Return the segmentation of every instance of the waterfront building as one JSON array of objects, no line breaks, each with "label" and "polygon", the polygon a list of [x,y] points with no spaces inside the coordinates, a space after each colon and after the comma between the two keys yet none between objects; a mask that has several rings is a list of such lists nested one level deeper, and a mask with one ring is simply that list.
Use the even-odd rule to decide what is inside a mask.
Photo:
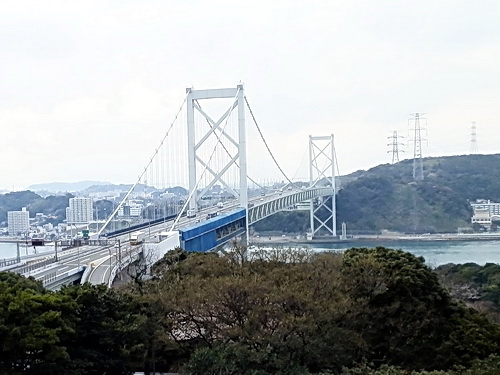
[{"label": "waterfront building", "polygon": [[76,197],[69,199],[69,207],[66,208],[66,220],[68,224],[87,224],[91,222],[93,218],[93,203],[92,198]]},{"label": "waterfront building", "polygon": [[29,211],[24,206],[21,211],[8,211],[8,232],[10,236],[17,236],[21,234],[26,234],[29,230],[30,226],[29,219]]},{"label": "waterfront building", "polygon": [[500,203],[489,201],[491,200],[481,199],[477,199],[475,203],[471,203],[472,209],[473,207],[474,212],[477,210],[486,210],[489,212],[490,216],[500,216]]},{"label": "waterfront building", "polygon": [[491,226],[493,218],[494,219],[500,218],[500,203],[494,202],[484,199],[478,199],[475,203],[471,203],[473,211],[473,215],[471,219],[472,224],[476,223],[487,227]]}]

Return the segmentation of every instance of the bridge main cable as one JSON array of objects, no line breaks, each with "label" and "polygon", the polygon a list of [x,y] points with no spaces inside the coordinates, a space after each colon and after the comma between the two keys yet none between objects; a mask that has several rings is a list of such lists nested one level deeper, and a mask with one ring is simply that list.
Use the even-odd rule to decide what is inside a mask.
[{"label": "bridge main cable", "polygon": [[250,106],[246,96],[244,98],[248,108],[251,116],[262,140],[263,141],[266,148],[273,160],[275,164],[278,168],[279,170],[285,178],[289,183],[289,184],[293,186],[293,183],[289,178],[284,172],[278,163],[276,159],[270,149],[268,145],[256,120],[252,110]]},{"label": "bridge main cable", "polygon": [[139,176],[137,180],[129,190],[122,200],[117,206],[113,213],[109,217],[105,223],[97,233],[97,237],[101,236],[100,235],[111,221],[112,221],[114,217],[126,201],[132,192],[135,188],[140,182],[142,178],[147,171],[156,156],[157,156],[158,152],[168,136],[173,127],[187,100],[188,95],[187,93],[179,109],[166,132],[161,141],[159,145],[155,150],[148,163],[145,167],[143,172]]}]

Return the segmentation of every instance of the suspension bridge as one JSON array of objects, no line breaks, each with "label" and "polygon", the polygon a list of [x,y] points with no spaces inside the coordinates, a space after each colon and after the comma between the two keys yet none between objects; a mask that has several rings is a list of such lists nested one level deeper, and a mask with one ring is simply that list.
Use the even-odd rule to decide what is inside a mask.
[{"label": "suspension bridge", "polygon": [[[223,248],[227,243],[236,239],[243,245],[248,245],[249,226],[269,216],[300,203],[309,202],[310,218],[310,238],[321,236],[336,237],[335,202],[335,172],[336,160],[333,136],[309,136],[308,152],[309,156],[309,179],[299,186],[287,176],[271,150],[251,108],[242,83],[233,88],[198,90],[188,88],[179,109],[155,148],[137,179],[104,223],[88,241],[72,243],[70,247],[60,243],[61,250],[54,255],[25,262],[11,262],[7,270],[38,278],[49,288],[56,289],[64,284],[79,281],[110,285],[120,270],[141,257],[151,263],[161,258],[166,251],[178,247],[191,251],[215,251]],[[167,215],[167,210],[152,221],[131,224],[127,221],[117,220],[137,193],[137,186],[151,186],[160,191],[177,186],[188,186],[187,195],[181,200],[174,214]],[[263,173],[281,179],[282,183],[272,188],[256,182]],[[214,190],[218,195],[214,200]]]}]

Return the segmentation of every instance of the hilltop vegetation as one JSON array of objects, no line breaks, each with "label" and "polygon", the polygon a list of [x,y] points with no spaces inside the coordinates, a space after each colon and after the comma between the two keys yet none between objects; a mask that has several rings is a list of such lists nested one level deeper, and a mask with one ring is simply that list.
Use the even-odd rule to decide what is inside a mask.
[{"label": "hilltop vegetation", "polygon": [[480,198],[500,201],[500,182],[492,172],[500,168],[500,155],[473,155],[427,158],[423,159],[424,173],[424,180],[416,182],[412,179],[412,160],[406,160],[393,165],[381,165],[364,172],[355,173],[356,180],[349,183],[339,193],[337,199],[338,221],[345,221],[350,228],[374,230],[387,229],[410,233],[415,232],[455,232],[457,228],[470,226],[471,208],[469,203]]},{"label": "hilltop vegetation", "polygon": [[72,286],[57,292],[48,292],[37,282],[14,274],[0,273],[0,344],[2,348],[0,372],[8,374],[105,374],[129,374],[133,371],[177,371],[187,374],[268,374],[431,375],[420,370],[443,370],[435,375],[493,375],[500,364],[500,327],[477,312],[453,300],[436,275],[421,259],[399,250],[379,249],[351,249],[343,253],[313,254],[303,250],[257,251],[249,261],[242,257],[244,249],[237,248],[223,256],[212,253],[188,253],[179,249],[168,253],[153,269],[153,278],[134,282],[116,290],[100,286]]},{"label": "hilltop vegetation", "polygon": [[30,191],[23,191],[19,192],[13,192],[2,195],[0,195],[0,222],[7,222],[7,211],[19,211],[25,206],[30,212],[30,217],[34,217],[36,213],[42,213],[52,218],[49,222],[57,223],[61,222],[65,219],[66,215],[65,211],[69,204],[69,199],[74,196],[70,194],[59,196],[50,196],[43,198],[39,195]]},{"label": "hilltop vegetation", "polygon": [[[342,222],[346,222],[348,231],[379,231],[384,229],[408,233],[456,232],[457,228],[471,227],[470,220],[473,211],[469,203],[481,198],[500,202],[500,181],[494,172],[500,168],[500,154],[493,155],[470,155],[427,158],[423,159],[424,181],[412,181],[413,160],[405,160],[393,165],[387,164],[378,166],[367,171],[358,171],[341,179],[342,186],[336,197],[337,218],[338,230]],[[298,233],[302,230],[304,222],[307,228],[307,217],[297,225],[287,225],[297,220],[304,213],[285,213],[280,217],[272,216],[256,224],[255,229],[261,231],[267,228],[294,228]]]},{"label": "hilltop vegetation", "polygon": [[495,322],[500,323],[500,265],[491,263],[481,266],[474,263],[468,263],[464,264],[448,264],[437,267],[436,272],[439,276],[442,284],[448,288],[453,296],[458,299],[463,301],[474,308],[487,314]]}]

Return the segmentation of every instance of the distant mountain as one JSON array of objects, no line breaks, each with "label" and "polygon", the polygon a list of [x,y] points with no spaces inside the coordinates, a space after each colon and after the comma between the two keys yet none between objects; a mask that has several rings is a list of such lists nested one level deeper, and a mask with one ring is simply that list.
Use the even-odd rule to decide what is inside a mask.
[{"label": "distant mountain", "polygon": [[52,218],[50,221],[55,224],[63,221],[65,217],[65,211],[68,206],[69,199],[73,197],[73,195],[69,194],[54,196],[54,195],[43,198],[39,195],[31,191],[22,191],[18,192],[11,192],[6,194],[0,195],[0,222],[7,222],[7,211],[19,211],[25,206],[30,213],[30,217],[34,217],[36,213],[42,213]]},{"label": "distant mountain", "polygon": [[[127,192],[132,186],[132,184],[121,184],[117,185],[111,184],[102,184],[100,185],[94,185],[89,187],[82,192],[85,194],[104,192],[114,191]],[[188,191],[184,188],[179,186],[162,189],[158,189],[154,187],[141,184],[137,184],[133,192],[144,192],[148,194],[156,192],[165,192],[172,193],[178,195],[187,195]]]},{"label": "distant mountain", "polygon": [[184,188],[179,186],[174,186],[176,187],[171,187],[166,189],[166,192],[178,195],[183,195],[185,196],[189,194],[189,191]]},{"label": "distant mountain", "polygon": [[81,191],[86,189],[94,185],[106,185],[111,183],[105,182],[85,180],[86,181],[72,182],[58,182],[46,183],[30,185],[27,189],[36,192],[46,191],[54,193],[75,192]]},{"label": "distant mountain", "polygon": [[[90,186],[82,191],[84,194],[97,193],[102,193],[106,192],[113,191],[127,192],[134,184],[120,184],[100,183],[102,184]],[[158,190],[156,188],[142,184],[137,184],[133,192],[143,192],[150,193]]]}]

